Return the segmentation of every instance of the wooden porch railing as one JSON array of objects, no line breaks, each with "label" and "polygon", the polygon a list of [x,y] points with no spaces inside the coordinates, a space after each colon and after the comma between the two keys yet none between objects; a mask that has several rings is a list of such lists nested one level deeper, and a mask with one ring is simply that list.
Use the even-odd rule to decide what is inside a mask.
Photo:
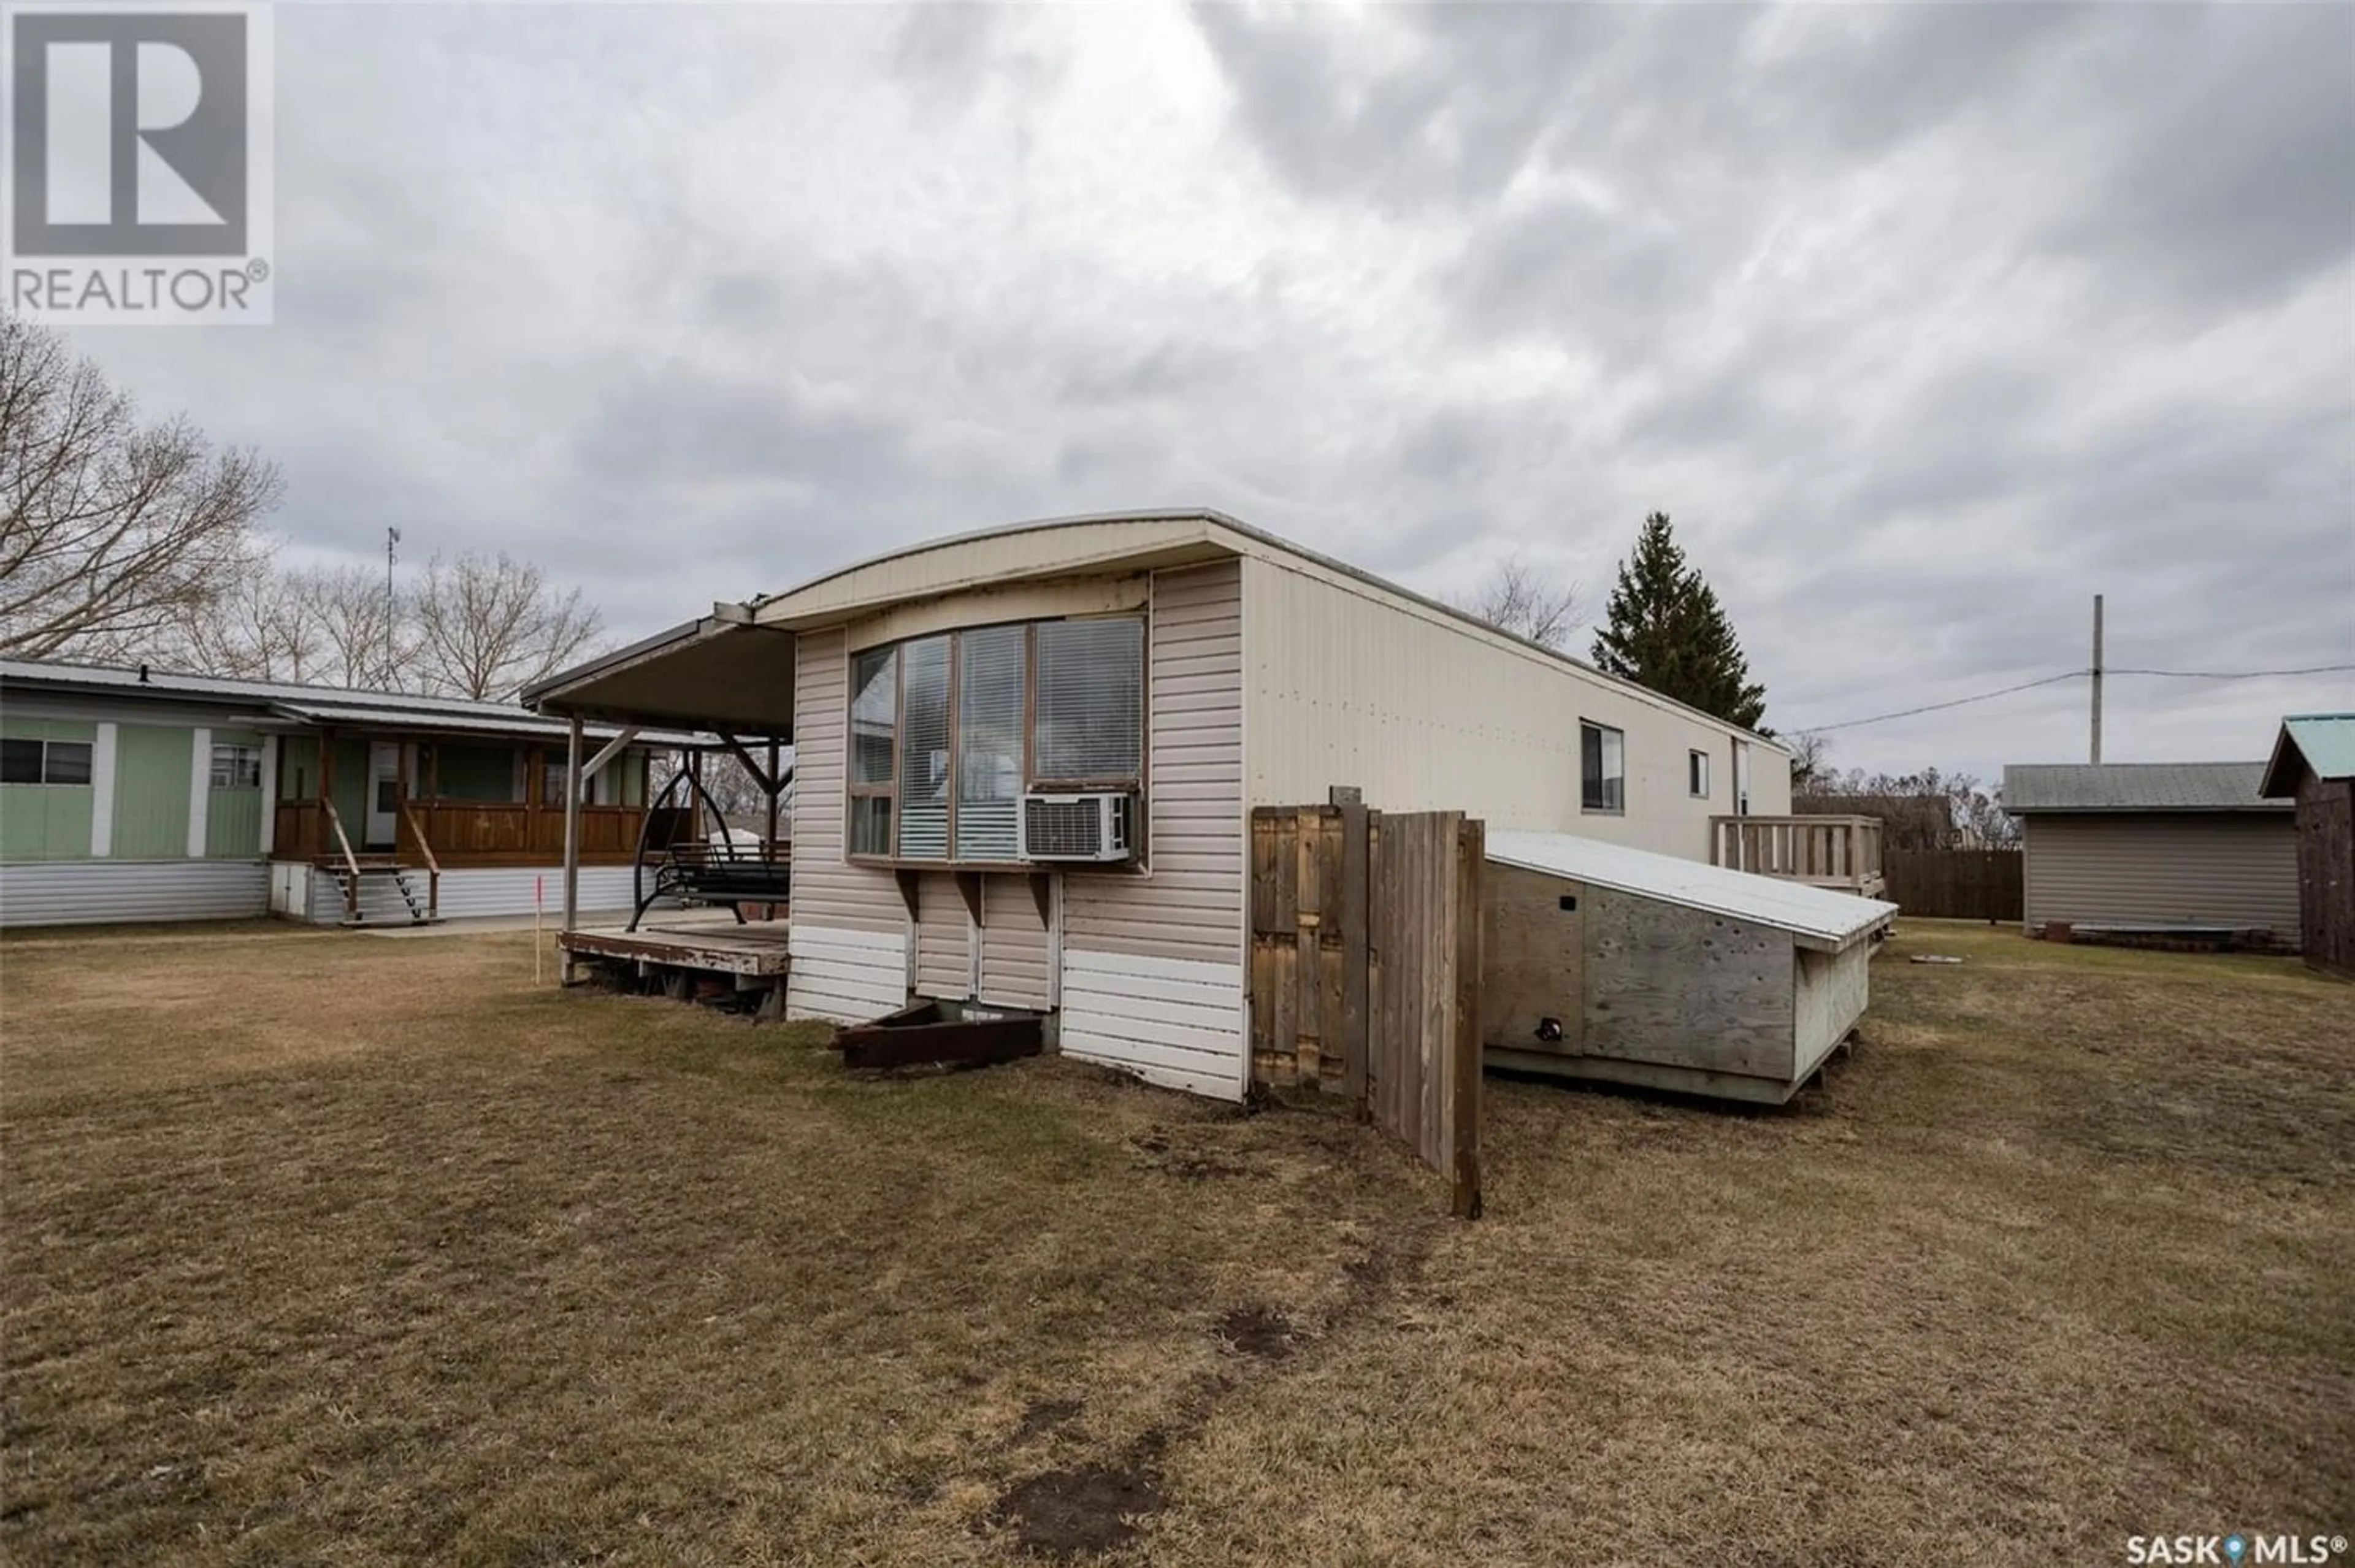
[{"label": "wooden porch railing", "polygon": [[1878,817],[1849,816],[1751,816],[1710,817],[1711,864],[1870,896],[1879,894],[1885,886],[1882,867],[1882,825]]},{"label": "wooden porch railing", "polygon": [[332,828],[334,837],[348,872],[345,888],[347,917],[356,923],[359,920],[361,873],[358,861],[332,800],[324,798],[320,802],[326,824]]},{"label": "wooden porch railing", "polygon": [[[563,811],[555,807],[533,808],[526,804],[405,799],[396,814],[394,850],[406,860],[422,860],[425,847],[443,869],[478,864],[559,864],[563,856]],[[280,860],[316,861],[339,858],[327,801],[311,800],[275,803],[272,857]],[[593,805],[581,807],[581,854],[586,863],[627,863],[634,859],[646,807]],[[685,813],[661,813],[651,840],[657,848],[682,836]]]},{"label": "wooden porch railing", "polygon": [[401,827],[406,833],[396,831],[397,849],[413,845],[414,852],[425,864],[428,875],[428,918],[438,918],[438,892],[442,868],[427,833],[418,818],[415,803],[404,801],[400,805]]}]

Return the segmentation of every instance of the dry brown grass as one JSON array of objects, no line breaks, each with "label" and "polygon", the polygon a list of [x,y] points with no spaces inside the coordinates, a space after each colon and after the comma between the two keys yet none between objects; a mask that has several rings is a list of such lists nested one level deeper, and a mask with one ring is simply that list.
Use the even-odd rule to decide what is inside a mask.
[{"label": "dry brown grass", "polygon": [[[1879,965],[1866,1045],[1792,1110],[1763,1114],[1491,1080],[1490,1218],[1468,1228],[1437,1219],[1437,1188],[1357,1128],[1302,1112],[1243,1117],[1046,1060],[955,1077],[849,1080],[803,1028],[764,1029],[677,1005],[533,991],[527,937],[389,941],[282,931],[0,944],[0,1160],[5,1160],[5,1471],[0,1551],[10,1562],[978,1563],[1087,1545],[1134,1563],[2120,1562],[2130,1531],[2355,1525],[2355,992],[2271,961],[2054,949],[1981,929],[1927,927]],[[1904,965],[1923,943],[1969,958],[1958,968]]]}]

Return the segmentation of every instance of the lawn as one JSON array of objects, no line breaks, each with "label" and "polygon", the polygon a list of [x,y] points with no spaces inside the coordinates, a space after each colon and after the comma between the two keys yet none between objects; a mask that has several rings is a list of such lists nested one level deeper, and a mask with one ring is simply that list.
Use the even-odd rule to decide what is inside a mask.
[{"label": "lawn", "polygon": [[1768,1113],[1490,1079],[1487,1219],[1445,1221],[1439,1187],[1366,1130],[1313,1111],[1242,1115],[1050,1060],[954,1076],[849,1079],[807,1026],[766,1027],[677,1004],[535,989],[527,935],[400,940],[269,928],[0,941],[1,1557],[10,1563],[885,1563],[1070,1559],[1153,1564],[2124,1563],[2128,1535],[2254,1530],[2355,1534],[2355,991],[2279,961],[2052,947],[1981,927],[1916,923],[1881,961],[1862,1045],[1790,1109]]}]

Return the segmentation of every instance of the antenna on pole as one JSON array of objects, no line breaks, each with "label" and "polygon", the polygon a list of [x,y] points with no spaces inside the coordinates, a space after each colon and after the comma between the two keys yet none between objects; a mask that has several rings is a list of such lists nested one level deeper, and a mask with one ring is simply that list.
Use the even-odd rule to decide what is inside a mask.
[{"label": "antenna on pole", "polygon": [[385,637],[386,664],[384,667],[383,689],[393,690],[396,674],[395,639],[398,616],[393,569],[397,560],[396,546],[402,540],[399,528],[388,526],[385,549],[387,561],[387,623]]},{"label": "antenna on pole", "polygon": [[2092,648],[2090,733],[2090,763],[2099,764],[2102,760],[2104,633],[2104,595],[2097,594],[2094,596]]}]

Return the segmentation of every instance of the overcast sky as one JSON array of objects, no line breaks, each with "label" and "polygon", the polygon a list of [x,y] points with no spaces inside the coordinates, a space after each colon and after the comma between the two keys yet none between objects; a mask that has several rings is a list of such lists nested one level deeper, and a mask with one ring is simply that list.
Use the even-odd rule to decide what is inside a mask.
[{"label": "overcast sky", "polygon": [[[2085,665],[2091,594],[2105,592],[2113,666],[2233,670],[2355,661],[2355,6],[2039,6],[965,9],[277,7],[277,325],[264,329],[85,329],[78,341],[144,399],[282,461],[289,498],[273,521],[300,558],[379,560],[386,524],[404,529],[404,553],[504,546],[581,583],[630,635],[896,545],[1024,517],[1208,504],[1433,594],[1457,595],[1514,550],[1600,601],[1644,513],[1663,508],[1731,611],[1776,728],[1796,730],[1966,695]],[[2229,685],[2123,677],[2109,683],[2110,760],[2260,757],[2283,710],[2355,706],[2355,675]],[[2004,761],[2083,759],[2085,691],[2075,682],[1948,713],[1838,733],[1838,764],[1999,772]]]}]

